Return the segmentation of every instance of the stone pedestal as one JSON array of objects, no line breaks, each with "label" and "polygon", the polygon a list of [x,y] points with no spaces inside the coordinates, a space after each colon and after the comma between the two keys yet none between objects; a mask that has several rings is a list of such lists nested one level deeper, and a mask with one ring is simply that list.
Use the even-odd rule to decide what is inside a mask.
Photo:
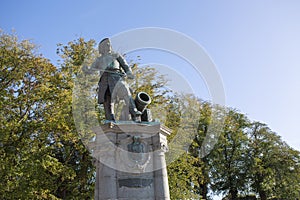
[{"label": "stone pedestal", "polygon": [[97,158],[96,165],[97,173],[96,177],[95,196],[96,200],[116,199],[121,200],[139,200],[143,199],[152,200],[159,200],[170,199],[166,166],[165,157],[165,152],[168,150],[166,137],[170,134],[170,130],[158,123],[128,123],[108,123],[95,129],[96,134],[96,138],[92,145],[92,152],[94,157]]}]

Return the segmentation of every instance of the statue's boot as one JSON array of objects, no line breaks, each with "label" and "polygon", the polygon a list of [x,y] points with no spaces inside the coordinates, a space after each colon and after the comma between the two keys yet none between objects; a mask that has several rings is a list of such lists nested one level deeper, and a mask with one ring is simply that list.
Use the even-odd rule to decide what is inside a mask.
[{"label": "statue's boot", "polygon": [[114,107],[114,103],[113,103],[109,101],[106,101],[102,104],[104,105],[105,115],[106,120],[113,121],[115,122]]}]

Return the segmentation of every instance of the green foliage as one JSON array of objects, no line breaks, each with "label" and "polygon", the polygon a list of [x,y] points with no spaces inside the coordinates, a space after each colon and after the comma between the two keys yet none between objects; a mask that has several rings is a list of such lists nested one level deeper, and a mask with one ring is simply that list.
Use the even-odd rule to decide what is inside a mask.
[{"label": "green foliage", "polygon": [[271,196],[286,199],[291,199],[299,197],[300,186],[299,171],[300,161],[299,152],[295,151],[282,141],[278,135],[273,132],[264,124],[258,122],[254,122],[249,131],[249,135],[251,142],[250,150],[251,154],[251,175],[252,187],[255,192],[257,192],[262,200],[266,199]]},{"label": "green foliage", "polygon": [[91,61],[95,58],[97,54],[97,50],[94,48],[95,44],[94,40],[85,41],[84,38],[79,38],[77,39],[70,42],[69,41],[67,45],[59,44],[58,43],[57,53],[63,60],[63,64],[62,62],[61,67],[63,71],[67,71],[73,78],[80,72],[82,65],[86,65],[91,64]]},{"label": "green foliage", "polygon": [[0,131],[0,155],[1,165],[0,176],[1,180],[0,185],[0,199],[73,199],[74,195],[79,199],[90,197],[93,192],[93,184],[91,181],[93,178],[91,159],[88,153],[80,141],[76,133],[71,115],[71,97],[70,82],[66,75],[62,73],[46,59],[36,53],[37,50],[34,44],[26,40],[19,42],[16,35],[9,35],[1,32],[0,39],[1,70],[0,75],[0,81],[1,85],[0,92],[0,118],[1,122]]},{"label": "green foliage", "polygon": [[171,162],[168,166],[169,183],[170,189],[171,199],[201,199],[202,192],[201,191],[201,187],[204,179],[203,172],[204,164],[202,160],[199,156],[199,153],[196,149],[196,145],[192,143],[197,132],[197,128],[199,113],[201,107],[197,99],[188,95],[176,95],[172,99],[171,103],[166,108],[168,112],[167,113],[166,125],[173,129],[172,134],[168,137],[170,150],[167,154],[167,162]]},{"label": "green foliage", "polygon": [[248,185],[247,184],[248,159],[247,156],[248,145],[247,136],[244,131],[248,124],[247,118],[242,114],[230,109],[228,109],[226,113],[223,131],[219,138],[218,143],[213,151],[210,156],[214,156],[210,163],[211,169],[210,173],[212,179],[211,183],[213,191],[219,191],[226,194],[227,192],[231,195],[234,200],[238,195],[238,191],[246,191]]},{"label": "green foliage", "polygon": [[188,153],[185,153],[180,156],[180,158],[170,164],[168,167],[169,184],[171,199],[202,199],[200,194],[198,190],[202,180],[201,168],[203,167],[203,163],[197,158]]},{"label": "green foliage", "polygon": [[[204,199],[211,199],[207,192],[212,189],[213,193],[226,195],[228,199],[245,199],[249,198],[254,199],[258,196],[262,199],[278,198],[279,199],[292,199],[299,198],[299,174],[299,152],[292,149],[265,125],[257,122],[253,123],[244,115],[233,109],[225,108],[215,107],[209,103],[200,101],[198,132],[194,137],[193,141],[186,152],[168,166],[169,181],[171,197],[173,199],[199,199],[200,197]],[[179,126],[174,129],[179,131],[182,121],[182,117],[179,100],[170,107],[176,108],[170,111],[171,120],[178,118],[174,122]],[[214,118],[222,119],[223,125],[220,135],[210,133],[210,129],[215,129],[212,125]],[[214,146],[213,137],[219,137],[217,142]],[[171,135],[170,142],[178,136]],[[195,103],[185,105],[197,107]],[[172,133],[178,135],[178,131]],[[172,125],[172,121],[168,122]],[[211,149],[211,153],[207,154]]]}]

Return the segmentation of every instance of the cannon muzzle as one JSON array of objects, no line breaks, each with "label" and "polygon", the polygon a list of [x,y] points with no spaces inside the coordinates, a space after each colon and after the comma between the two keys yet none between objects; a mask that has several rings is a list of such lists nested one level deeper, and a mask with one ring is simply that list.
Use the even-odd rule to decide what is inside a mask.
[{"label": "cannon muzzle", "polygon": [[143,92],[140,92],[136,95],[135,102],[137,108],[140,112],[144,112],[144,111],[149,104],[151,103],[151,99],[149,95],[147,93]]}]

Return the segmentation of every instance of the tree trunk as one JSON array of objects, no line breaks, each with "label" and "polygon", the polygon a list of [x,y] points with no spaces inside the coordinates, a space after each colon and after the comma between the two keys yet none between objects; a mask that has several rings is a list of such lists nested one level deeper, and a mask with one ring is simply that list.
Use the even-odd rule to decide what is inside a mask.
[{"label": "tree trunk", "polygon": [[259,195],[261,200],[267,200],[267,197],[266,192],[261,190],[260,192],[259,190]]},{"label": "tree trunk", "polygon": [[229,190],[229,194],[231,198],[229,199],[233,200],[236,200],[238,196],[238,192],[236,188],[232,188]]},{"label": "tree trunk", "polygon": [[201,195],[203,199],[207,199],[207,197],[208,189],[207,184],[202,184],[200,185],[201,191],[200,195]]}]

